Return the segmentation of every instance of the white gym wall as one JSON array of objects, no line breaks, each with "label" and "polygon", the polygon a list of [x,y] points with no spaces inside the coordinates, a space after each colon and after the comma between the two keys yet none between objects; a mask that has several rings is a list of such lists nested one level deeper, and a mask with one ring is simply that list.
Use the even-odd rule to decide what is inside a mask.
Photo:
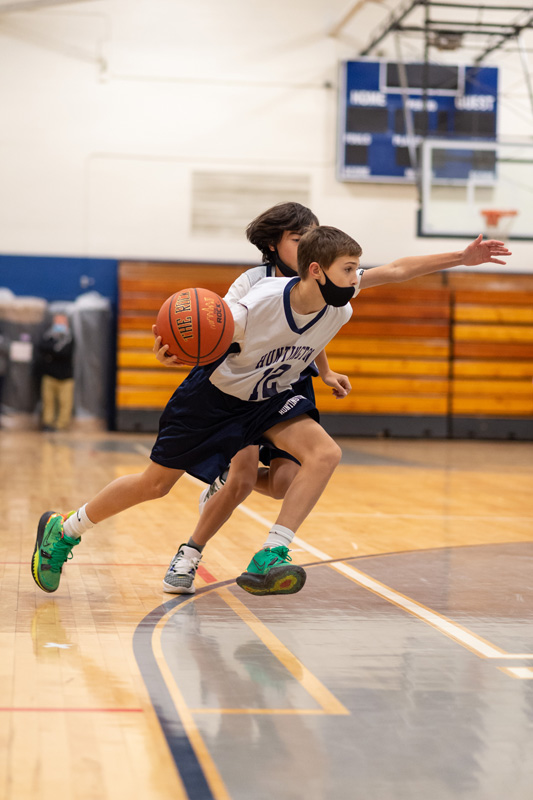
[{"label": "white gym wall", "polygon": [[[258,253],[245,241],[244,226],[254,215],[278,200],[294,198],[312,207],[322,222],[343,228],[363,244],[363,264],[380,264],[397,256],[462,248],[466,240],[416,238],[417,195],[414,186],[374,185],[339,183],[335,176],[338,67],[340,60],[356,58],[376,27],[399,2],[365,3],[336,36],[329,34],[352,4],[345,0],[80,0],[70,3],[0,2],[0,253],[15,254],[256,263]],[[519,53],[497,52],[485,62],[500,67],[499,136],[532,140],[533,116]],[[533,271],[533,242],[513,242],[512,271]],[[431,52],[432,60],[472,64],[476,51]],[[421,44],[412,39],[402,45],[405,60],[420,60]],[[391,37],[372,56],[398,57]],[[533,31],[524,40],[533,48]]]}]

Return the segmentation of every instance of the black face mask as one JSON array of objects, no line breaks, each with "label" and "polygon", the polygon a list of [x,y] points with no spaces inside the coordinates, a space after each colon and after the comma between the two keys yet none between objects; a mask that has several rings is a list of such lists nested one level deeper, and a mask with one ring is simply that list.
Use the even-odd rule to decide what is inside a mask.
[{"label": "black face mask", "polygon": [[355,287],[340,287],[330,280],[324,270],[323,273],[326,281],[324,285],[320,284],[317,280],[318,287],[326,304],[336,307],[341,307],[347,304],[353,296],[355,292]]},{"label": "black face mask", "polygon": [[274,258],[275,264],[284,277],[290,278],[297,277],[298,273],[286,264],[281,259],[276,248],[274,251]]}]

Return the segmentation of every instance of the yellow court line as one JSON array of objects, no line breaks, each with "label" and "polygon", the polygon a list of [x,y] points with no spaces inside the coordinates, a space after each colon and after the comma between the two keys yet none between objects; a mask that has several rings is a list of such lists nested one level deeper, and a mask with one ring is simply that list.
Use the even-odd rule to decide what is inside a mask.
[{"label": "yellow court line", "polygon": [[509,675],[516,678],[523,679],[533,679],[533,669],[526,667],[506,668],[508,667],[499,667],[500,670]]},{"label": "yellow court line", "polygon": [[162,676],[191,745],[200,764],[215,800],[231,800],[229,793],[194,720],[193,714],[209,713],[226,714],[336,715],[346,715],[350,713],[257,618],[252,612],[226,589],[214,587],[201,595],[203,597],[216,591],[231,609],[238,614],[321,707],[317,709],[193,709],[188,707],[164,655],[161,642],[162,632],[171,616],[190,603],[200,598],[192,596],[162,617],[154,628],[152,635],[152,650]]},{"label": "yellow court line", "polygon": [[[293,540],[293,544],[312,554],[322,562],[328,562],[327,566],[339,572],[361,586],[416,617],[480,657],[489,659],[514,658],[531,658],[532,654],[513,654],[507,652],[440,614],[432,610],[362,572],[342,562],[334,562],[330,556],[296,535]],[[264,526],[271,527],[271,522],[258,513],[242,504],[237,509]],[[501,667],[502,671],[514,678],[530,679],[529,667],[505,668]],[[195,483],[201,483],[195,479],[185,476]]]},{"label": "yellow court line", "polygon": [[[292,543],[318,558],[322,563],[315,566],[325,565],[339,572],[361,586],[416,617],[450,638],[480,657],[489,659],[494,658],[532,658],[531,654],[510,654],[440,614],[428,608],[364,573],[340,561],[334,562],[329,555],[309,544],[299,537],[295,536]],[[271,523],[259,514],[243,505],[238,508],[248,516],[269,527]],[[517,668],[505,670],[508,675],[518,678],[529,678],[528,674]]]},{"label": "yellow court line", "polygon": [[[352,580],[370,591],[420,619],[472,652],[479,657],[489,659],[533,659],[533,654],[520,654],[508,653],[502,649],[457,623],[417,602],[358,570],[341,563],[332,563],[328,565],[345,575]],[[523,679],[533,677],[533,673],[527,668],[499,668],[511,677]]]},{"label": "yellow court line", "polygon": [[179,715],[188,738],[201,766],[215,800],[231,800],[230,795],[202,737],[196,725],[191,712],[180,691],[163,653],[161,642],[162,631],[172,614],[194,599],[193,597],[183,603],[161,618],[155,627],[152,636],[152,644],[153,652],[162,675],[176,709]]},{"label": "yellow court line", "polygon": [[502,653],[500,657],[500,658],[505,659],[522,659],[529,660],[533,659],[533,654],[524,654]]},{"label": "yellow court line", "polygon": [[218,594],[227,604],[250,628],[254,633],[320,706],[324,712],[333,715],[349,715],[349,711],[336,698],[282,643],[270,630],[267,626],[256,617],[251,610],[230,592],[228,588],[224,587],[217,590]]},{"label": "yellow court line", "polygon": [[510,654],[464,627],[407,596],[392,589],[379,581],[356,569],[341,563],[331,563],[330,566],[365,588],[424,621],[482,658],[532,658],[532,654]]}]

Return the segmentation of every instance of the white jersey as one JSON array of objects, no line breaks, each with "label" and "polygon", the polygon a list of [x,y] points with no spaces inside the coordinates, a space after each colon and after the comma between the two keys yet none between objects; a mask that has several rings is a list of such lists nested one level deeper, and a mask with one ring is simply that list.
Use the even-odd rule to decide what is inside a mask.
[{"label": "white jersey", "polygon": [[257,282],[264,278],[271,277],[275,277],[275,267],[267,264],[262,265],[251,268],[240,274],[230,287],[224,298],[230,307],[241,300]]},{"label": "white jersey", "polygon": [[[296,314],[290,306],[290,291],[300,278],[266,278],[261,280],[237,303],[232,306],[235,325],[234,341],[240,345],[240,353],[232,353],[211,373],[210,380],[221,391],[247,401],[262,401],[291,388],[303,371],[325,347],[352,315],[351,304],[338,308],[326,304],[318,313],[307,315]],[[354,297],[360,290],[357,286]]]}]

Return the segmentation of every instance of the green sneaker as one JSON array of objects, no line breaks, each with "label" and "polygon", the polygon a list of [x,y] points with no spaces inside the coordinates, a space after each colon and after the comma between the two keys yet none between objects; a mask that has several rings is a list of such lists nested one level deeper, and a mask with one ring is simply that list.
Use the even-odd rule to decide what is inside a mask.
[{"label": "green sneaker", "polygon": [[258,595],[273,594],[289,594],[299,592],[303,587],[306,580],[306,572],[301,566],[289,564],[291,560],[288,548],[284,546],[278,546],[273,548],[265,548],[256,553],[248,566],[247,571],[242,573],[236,580],[237,584],[247,592]]},{"label": "green sneaker", "polygon": [[39,587],[46,592],[53,592],[57,590],[60,580],[62,567],[66,560],[72,557],[71,551],[74,546],[80,543],[81,538],[73,539],[63,534],[63,521],[70,515],[63,515],[49,510],[42,515],[39,522],[35,547],[32,559],[32,576]]}]

